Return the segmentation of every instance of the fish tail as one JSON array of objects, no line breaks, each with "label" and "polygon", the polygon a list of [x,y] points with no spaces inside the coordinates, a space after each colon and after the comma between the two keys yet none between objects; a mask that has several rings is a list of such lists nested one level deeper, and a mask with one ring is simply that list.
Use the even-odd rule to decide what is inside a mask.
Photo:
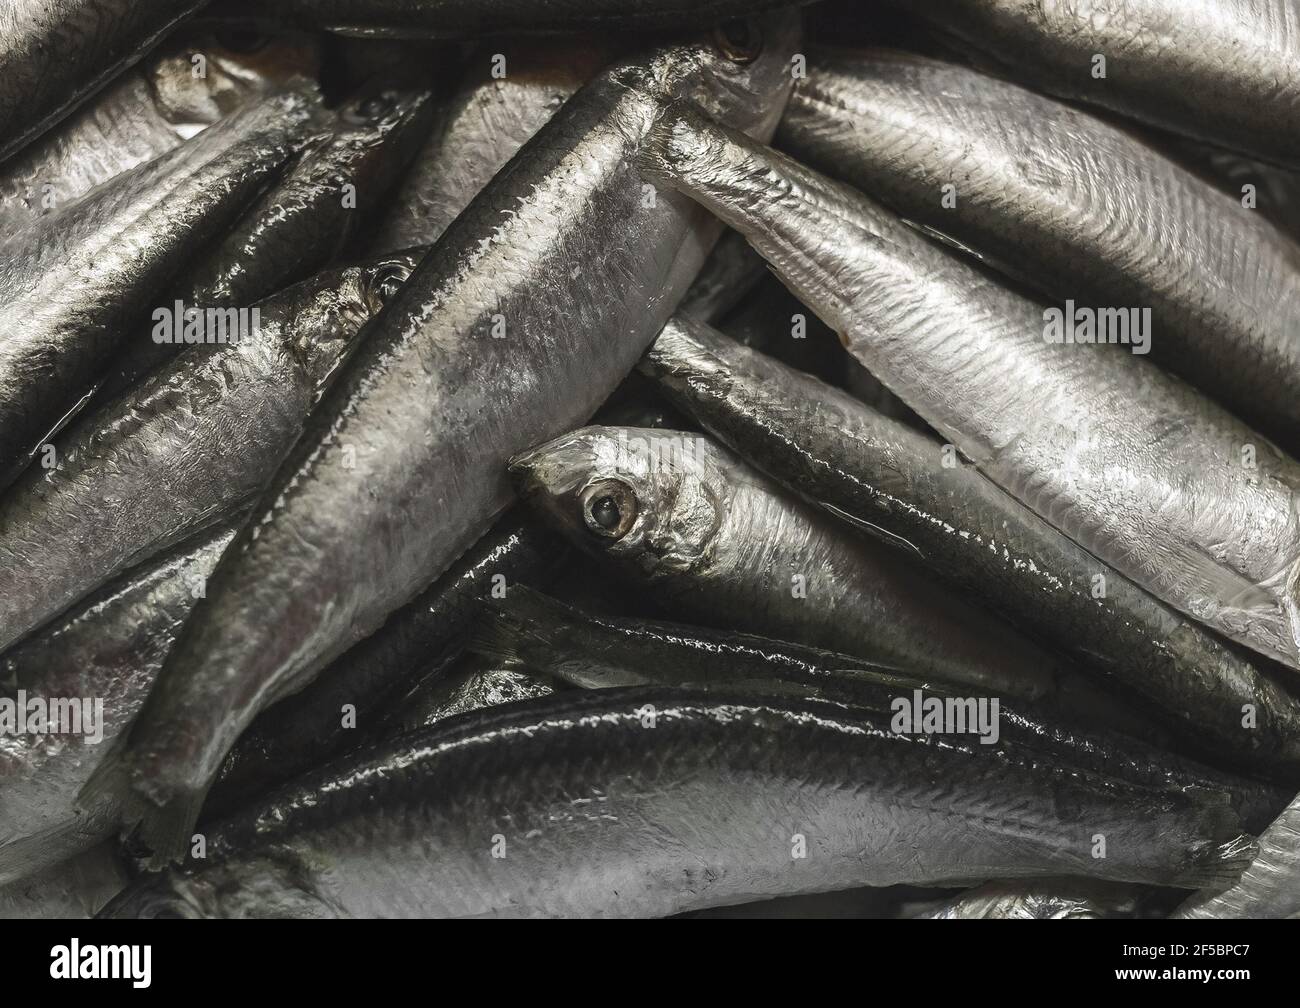
[{"label": "fish tail", "polygon": [[152,870],[183,859],[189,846],[190,836],[205,794],[201,793],[195,797],[187,793],[159,802],[145,795],[137,788],[126,742],[130,732],[122,732],[112,742],[109,749],[77,795],[76,807],[85,812],[106,808],[116,808],[121,837],[135,836],[148,847],[150,854],[147,863]]},{"label": "fish tail", "polygon": [[1171,881],[1171,885],[1181,888],[1200,889],[1225,889],[1237,883],[1258,854],[1259,848],[1253,837],[1243,834],[1221,844],[1207,846],[1184,872]]},{"label": "fish tail", "polygon": [[502,662],[524,664],[513,644],[512,635],[508,627],[500,620],[489,618],[478,623],[467,642],[465,647],[472,652]]}]

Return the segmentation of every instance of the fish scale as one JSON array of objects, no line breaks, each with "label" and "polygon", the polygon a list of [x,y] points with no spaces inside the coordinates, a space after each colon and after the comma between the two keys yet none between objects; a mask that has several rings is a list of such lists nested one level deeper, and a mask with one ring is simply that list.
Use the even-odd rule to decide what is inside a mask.
[{"label": "fish scale", "polygon": [[[307,916],[596,916],[663,915],[762,897],[904,882],[930,884],[1008,873],[1021,877],[1072,872],[1097,877],[1182,884],[1204,872],[1238,868],[1238,855],[1204,850],[1205,841],[1227,841],[1235,825],[1215,801],[1090,773],[1070,774],[976,744],[943,745],[886,731],[866,712],[838,705],[646,687],[554,696],[459,716],[314,773],[210,830],[206,861],[142,879],[109,907],[103,916],[260,917],[290,908]],[[1089,854],[1094,829],[1111,837],[1109,858]],[[791,859],[794,832],[802,833],[817,857]],[[507,843],[505,859],[486,854],[497,834]],[[656,711],[654,728],[641,723],[647,708]]]},{"label": "fish scale", "polygon": [[[1052,344],[1044,338],[1042,308],[932,245],[871,199],[781,155],[685,113],[662,120],[648,154],[651,175],[690,193],[744,233],[872,373],[966,454],[982,472],[1087,549],[1169,604],[1230,637],[1292,667],[1300,668],[1295,579],[1300,568],[1300,523],[1295,504],[1300,466],[1193,389],[1134,356],[1104,346]],[[770,198],[772,175],[789,180],[784,190],[797,196]],[[1245,445],[1257,446],[1256,469],[1241,464]],[[1083,423],[1106,403],[1118,404],[1093,424]]]},{"label": "fish scale", "polygon": [[[798,38],[798,17],[776,14],[762,21],[766,50],[756,58],[729,56],[710,40],[685,42],[629,58],[604,72],[571,99],[468,206],[382,313],[316,408],[304,435],[269,485],[249,524],[226,553],[116,765],[91,784],[134,798],[146,842],[162,860],[182,853],[201,802],[236,736],[262,708],[304,686],[326,663],[376,628],[466,550],[512,501],[505,462],[540,434],[554,434],[589,416],[623,378],[685,292],[720,230],[687,201],[668,195],[647,207],[633,156],[656,117],[670,101],[692,98],[738,125],[769,137],[790,90],[789,59]],[[493,327],[504,324],[507,338],[493,338]]]}]

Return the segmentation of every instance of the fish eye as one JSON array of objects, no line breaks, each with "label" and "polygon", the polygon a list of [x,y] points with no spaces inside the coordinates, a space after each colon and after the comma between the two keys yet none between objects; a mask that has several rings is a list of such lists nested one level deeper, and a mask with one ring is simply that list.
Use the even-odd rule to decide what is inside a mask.
[{"label": "fish eye", "polygon": [[394,297],[410,276],[410,271],[406,265],[401,263],[392,263],[381,266],[375,273],[370,284],[373,291],[381,303],[385,304]]},{"label": "fish eye", "polygon": [[714,43],[718,50],[730,61],[743,65],[753,62],[760,55],[763,45],[763,37],[761,31],[752,21],[745,19],[733,19],[723,23],[716,28],[714,34]]},{"label": "fish eye", "polygon": [[584,522],[589,530],[601,538],[616,541],[624,537],[634,524],[638,513],[636,497],[631,487],[621,481],[606,479],[598,482],[587,488],[582,495],[582,510]]}]

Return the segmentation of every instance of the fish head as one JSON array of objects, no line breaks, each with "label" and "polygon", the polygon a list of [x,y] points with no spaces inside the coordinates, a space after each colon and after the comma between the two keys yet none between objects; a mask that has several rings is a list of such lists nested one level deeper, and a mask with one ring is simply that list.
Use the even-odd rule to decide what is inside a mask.
[{"label": "fish head", "polygon": [[384,255],[360,264],[329,270],[274,295],[259,304],[261,330],[268,333],[294,357],[317,389],[322,389],[370,321],[377,316],[410,276],[425,250],[416,249]]},{"label": "fish head", "polygon": [[321,155],[327,157],[337,166],[347,161],[351,166],[349,173],[354,183],[359,203],[367,199],[378,200],[410,162],[427,137],[433,121],[435,107],[432,94],[428,89],[404,87],[393,81],[377,81],[369,84],[351,97],[339,107],[331,131],[321,149]]},{"label": "fish head", "polygon": [[102,909],[98,917],[114,919],[252,919],[302,917],[319,919],[338,916],[327,902],[312,893],[304,881],[306,875],[289,860],[269,856],[250,858],[247,862],[217,863],[197,870],[175,868],[143,875]]},{"label": "fish head", "polygon": [[218,28],[211,31],[192,31],[166,47],[145,67],[145,77],[160,112],[172,123],[191,126],[197,131],[247,103],[253,97],[316,79],[322,59],[321,41],[305,34],[291,33],[269,35]]},{"label": "fish head", "polygon": [[650,91],[668,102],[683,101],[701,109],[706,115],[762,139],[770,139],[793,87],[792,62],[802,37],[801,14],[789,9],[759,16],[728,21],[691,40],[663,47],[651,55],[632,58],[610,72],[632,88]]},{"label": "fish head", "polygon": [[591,553],[633,572],[650,576],[678,574],[690,570],[707,559],[729,502],[726,480],[713,462],[711,443],[697,434],[657,429],[595,426],[572,432],[514,458],[510,468],[525,495],[576,544]]}]

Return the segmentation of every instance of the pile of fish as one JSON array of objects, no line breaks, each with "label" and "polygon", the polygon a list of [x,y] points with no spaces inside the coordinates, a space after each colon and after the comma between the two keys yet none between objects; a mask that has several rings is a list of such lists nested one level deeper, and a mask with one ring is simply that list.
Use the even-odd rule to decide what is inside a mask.
[{"label": "pile of fish", "polygon": [[1300,1],[790,0],[16,0],[0,24],[0,915],[143,917],[667,916],[687,913],[896,917],[1291,917],[1300,909]]}]

